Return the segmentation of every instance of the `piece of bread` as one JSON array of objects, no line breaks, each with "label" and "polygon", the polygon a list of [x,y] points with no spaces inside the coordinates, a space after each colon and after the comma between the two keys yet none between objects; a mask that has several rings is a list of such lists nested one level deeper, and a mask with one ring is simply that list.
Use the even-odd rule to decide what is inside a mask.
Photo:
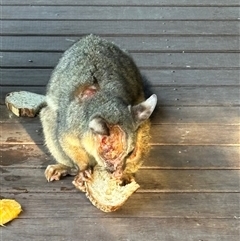
[{"label": "piece of bread", "polygon": [[45,104],[45,96],[43,95],[38,94],[26,91],[18,91],[16,92],[12,92],[6,95],[5,102],[8,109],[12,111],[15,115],[19,116],[23,116],[32,117],[36,116],[40,110]]},{"label": "piece of bread", "polygon": [[4,224],[5,224],[12,220],[16,218],[22,210],[20,204],[14,200],[10,199],[4,199],[0,200],[0,226],[4,226]]},{"label": "piece of bread", "polygon": [[76,187],[82,191],[86,192],[86,195],[92,203],[95,206],[99,209],[105,212],[111,212],[115,211],[121,207],[126,201],[140,186],[134,181],[124,186],[121,186],[116,179],[112,177],[111,173],[107,172],[106,169],[101,167],[97,165],[94,169],[91,179],[85,182],[83,188],[82,188],[73,181],[73,183]]}]

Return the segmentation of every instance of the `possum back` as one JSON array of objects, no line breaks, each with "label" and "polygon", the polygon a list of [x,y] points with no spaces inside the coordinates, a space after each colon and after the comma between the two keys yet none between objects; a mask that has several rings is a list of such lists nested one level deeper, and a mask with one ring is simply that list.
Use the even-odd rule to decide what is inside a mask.
[{"label": "possum back", "polygon": [[54,105],[54,107],[58,109],[68,105],[72,101],[80,101],[89,96],[93,97],[98,92],[105,92],[110,99],[113,96],[118,96],[131,105],[135,104],[143,100],[144,96],[142,86],[142,79],[137,67],[130,56],[124,51],[120,50],[117,46],[112,43],[95,36],[89,35],[76,43],[64,53],[58,64],[52,74],[48,87],[47,95],[48,101]]}]

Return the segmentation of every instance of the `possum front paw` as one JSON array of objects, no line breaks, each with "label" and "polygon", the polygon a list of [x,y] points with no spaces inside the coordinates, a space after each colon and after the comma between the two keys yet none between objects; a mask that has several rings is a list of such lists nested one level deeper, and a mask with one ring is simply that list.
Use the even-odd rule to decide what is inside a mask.
[{"label": "possum front paw", "polygon": [[45,176],[48,182],[56,180],[61,180],[59,179],[63,176],[70,175],[76,175],[77,173],[77,169],[66,166],[62,164],[56,164],[54,165],[48,165],[45,171]]},{"label": "possum front paw", "polygon": [[74,186],[84,192],[86,192],[85,183],[86,182],[91,179],[92,173],[92,169],[90,168],[79,172],[77,176],[75,178],[72,183],[73,183]]}]

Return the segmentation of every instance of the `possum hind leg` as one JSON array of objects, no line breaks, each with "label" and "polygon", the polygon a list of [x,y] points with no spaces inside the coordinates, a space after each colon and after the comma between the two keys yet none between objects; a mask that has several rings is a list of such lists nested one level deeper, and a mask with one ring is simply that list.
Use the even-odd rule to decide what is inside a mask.
[{"label": "possum hind leg", "polygon": [[40,116],[43,128],[43,130],[45,138],[45,142],[50,152],[55,159],[58,163],[58,164],[53,165],[49,165],[46,169],[45,174],[46,178],[48,181],[59,180],[61,176],[72,175],[76,175],[78,171],[78,169],[74,163],[72,161],[65,153],[62,149],[59,143],[59,141],[57,137],[57,115],[55,111],[53,110],[48,106],[47,106],[41,110]]}]

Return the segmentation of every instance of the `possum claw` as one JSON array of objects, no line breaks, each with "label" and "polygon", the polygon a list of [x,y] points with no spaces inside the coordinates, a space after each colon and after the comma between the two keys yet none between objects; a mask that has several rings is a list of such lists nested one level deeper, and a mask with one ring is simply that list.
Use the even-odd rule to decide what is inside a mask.
[{"label": "possum claw", "polygon": [[74,182],[72,182],[75,187],[81,189],[79,190],[85,191],[85,182],[89,181],[90,179],[91,181],[92,175],[92,169],[87,169],[83,171],[80,171],[73,181]]},{"label": "possum claw", "polygon": [[59,179],[63,176],[70,175],[76,175],[77,171],[77,169],[73,168],[71,168],[62,164],[56,164],[54,165],[48,165],[45,171],[45,176],[48,182],[50,182],[56,180],[61,180]]}]

